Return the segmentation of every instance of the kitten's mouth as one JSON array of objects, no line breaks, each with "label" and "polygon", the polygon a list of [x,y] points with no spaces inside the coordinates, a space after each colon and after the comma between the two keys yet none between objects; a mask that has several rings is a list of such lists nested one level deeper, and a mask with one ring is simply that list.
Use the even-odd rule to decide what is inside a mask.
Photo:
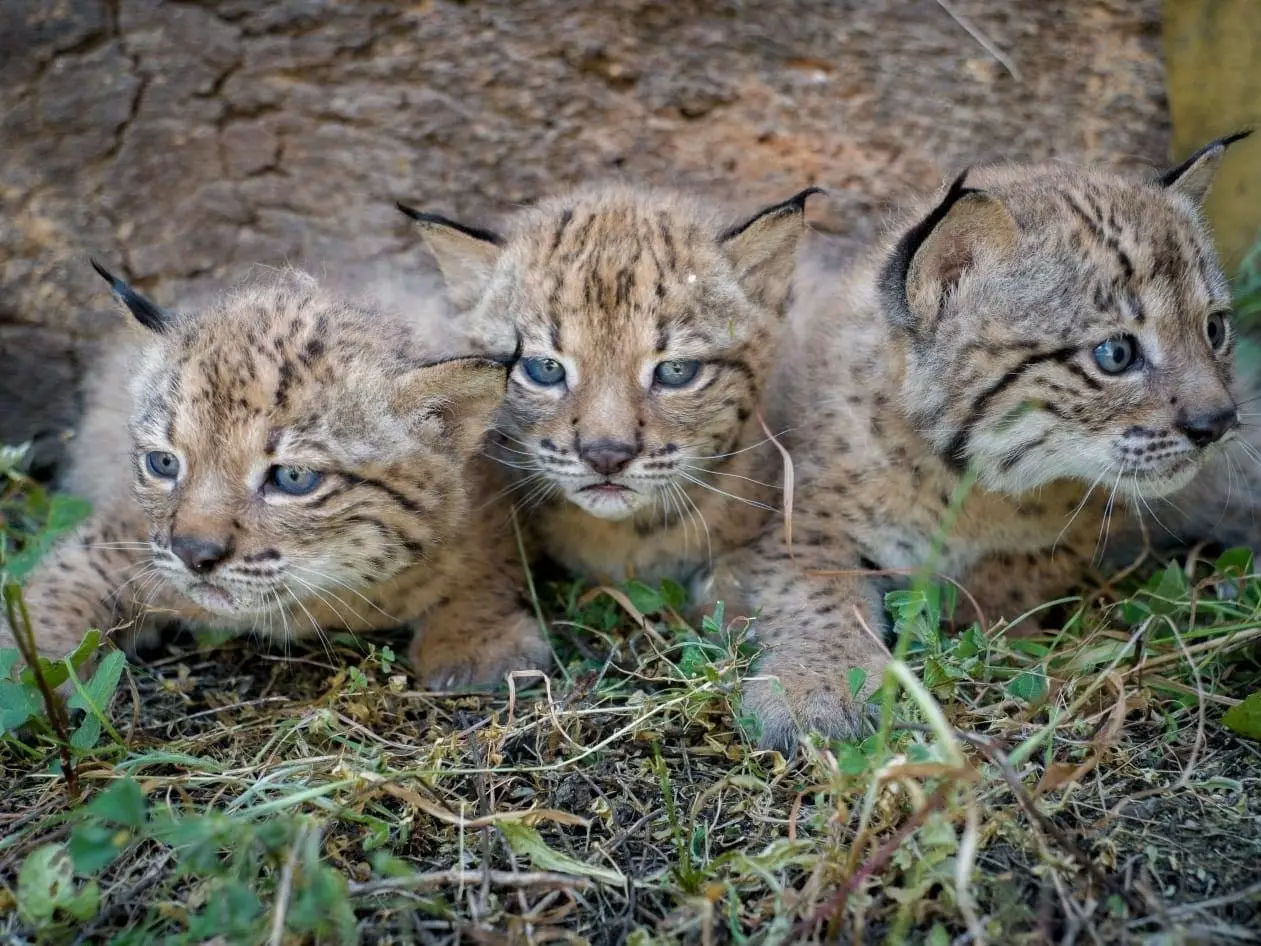
[{"label": "kitten's mouth", "polygon": [[616,495],[626,493],[635,492],[631,488],[623,485],[611,482],[604,482],[590,485],[582,488],[579,492],[588,493],[593,493],[607,495]]},{"label": "kitten's mouth", "polygon": [[202,581],[192,585],[187,589],[187,593],[197,604],[210,610],[228,612],[236,611],[236,602],[233,596],[226,590],[216,585]]}]

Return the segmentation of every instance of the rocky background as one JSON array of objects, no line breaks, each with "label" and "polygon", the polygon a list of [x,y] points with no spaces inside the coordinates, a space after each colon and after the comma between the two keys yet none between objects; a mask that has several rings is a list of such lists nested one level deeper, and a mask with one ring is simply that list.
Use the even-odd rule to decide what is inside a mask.
[{"label": "rocky background", "polygon": [[618,178],[691,187],[744,209],[783,198],[814,182],[836,190],[831,203],[812,212],[820,226],[850,241],[868,239],[893,201],[979,159],[1062,157],[1125,163],[1164,161],[1169,148],[1158,0],[426,0],[374,3],[367,0],[0,0],[0,443],[73,425],[94,340],[114,322],[106,289],[86,264],[89,253],[116,267],[166,305],[221,285],[252,262],[295,263],[323,271],[372,267],[418,272],[428,261],[392,202],[398,199],[482,223],[558,188],[588,179]]}]

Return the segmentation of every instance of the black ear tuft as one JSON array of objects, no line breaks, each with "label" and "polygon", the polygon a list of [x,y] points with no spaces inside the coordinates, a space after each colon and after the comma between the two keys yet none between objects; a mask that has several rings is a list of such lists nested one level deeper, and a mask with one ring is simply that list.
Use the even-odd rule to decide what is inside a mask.
[{"label": "black ear tuft", "polygon": [[764,208],[752,217],[723,231],[718,238],[719,243],[723,243],[735,238],[746,231],[757,222],[786,215],[803,213],[808,198],[814,195],[826,193],[823,188],[816,186],[811,186],[783,202]]},{"label": "black ear tuft", "polygon": [[159,333],[166,331],[174,320],[172,315],[139,293],[120,278],[113,274],[94,259],[90,259],[91,265],[99,275],[109,283],[114,294],[128,309],[144,327]]},{"label": "black ear tuft", "polygon": [[955,178],[945,196],[930,213],[901,237],[881,272],[878,283],[881,295],[896,309],[899,320],[909,312],[910,308],[906,284],[912,262],[918,250],[959,200],[977,191],[963,185],[971,168],[967,168]]},{"label": "black ear tuft", "polygon": [[1190,170],[1205,158],[1219,149],[1223,150],[1230,145],[1246,138],[1252,134],[1253,129],[1246,129],[1230,135],[1220,138],[1205,145],[1177,166],[1161,174],[1160,183],[1166,187],[1173,186]]},{"label": "black ear tuft", "polygon": [[431,228],[449,228],[457,231],[473,239],[489,243],[501,247],[505,242],[500,235],[490,230],[463,224],[437,214],[421,211],[396,201],[396,208],[405,215],[423,226]]}]

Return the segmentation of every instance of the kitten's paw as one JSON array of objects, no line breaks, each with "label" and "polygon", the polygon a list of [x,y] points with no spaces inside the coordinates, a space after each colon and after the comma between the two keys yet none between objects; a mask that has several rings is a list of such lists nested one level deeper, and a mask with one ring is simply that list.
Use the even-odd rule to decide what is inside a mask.
[{"label": "kitten's paw", "polygon": [[501,636],[479,636],[457,642],[448,637],[440,637],[421,631],[412,642],[410,656],[417,676],[425,690],[448,691],[462,689],[491,689],[505,684],[508,674],[514,671],[535,670],[548,671],[552,658],[550,646],[543,637],[534,619],[530,618]]},{"label": "kitten's paw", "polygon": [[803,736],[815,731],[827,738],[861,738],[873,731],[872,719],[876,708],[862,698],[854,700],[838,683],[820,675],[784,675],[748,680],[743,687],[742,713],[753,716],[760,726],[759,747],[790,752]]}]

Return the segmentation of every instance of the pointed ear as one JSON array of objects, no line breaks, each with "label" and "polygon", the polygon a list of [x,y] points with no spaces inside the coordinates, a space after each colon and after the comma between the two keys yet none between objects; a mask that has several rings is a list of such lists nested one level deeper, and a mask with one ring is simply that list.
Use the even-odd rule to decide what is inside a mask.
[{"label": "pointed ear", "polygon": [[502,250],[503,238],[492,231],[464,225],[441,216],[420,211],[398,203],[398,209],[418,224],[425,243],[435,258],[445,281],[451,301],[460,309],[471,308],[483,292]]},{"label": "pointed ear", "polygon": [[1227,147],[1251,135],[1251,130],[1246,130],[1213,141],[1201,148],[1180,164],[1161,175],[1160,182],[1164,187],[1189,197],[1197,204],[1202,204],[1208,194]]},{"label": "pointed ear", "polygon": [[944,297],[955,288],[963,275],[983,257],[1001,255],[1015,249],[1019,236],[1018,225],[999,200],[982,192],[964,186],[967,170],[952,183],[944,199],[928,215],[901,238],[881,274],[879,286],[893,321],[915,334],[932,326]]},{"label": "pointed ear", "polygon": [[810,187],[786,201],[770,206],[720,234],[718,241],[734,268],[738,281],[751,297],[777,311],[782,311],[790,295],[799,242],[806,229],[804,213],[809,196],[825,192],[819,187]]},{"label": "pointed ear", "polygon": [[418,367],[402,378],[391,397],[390,408],[393,413],[410,419],[417,434],[431,442],[452,449],[458,456],[466,458],[477,452],[497,410],[504,398],[510,365],[505,362],[481,357],[464,357]]},{"label": "pointed ear", "polygon": [[91,264],[97,273],[109,283],[115,296],[134,316],[140,324],[153,331],[161,333],[167,330],[175,321],[175,317],[139,293],[118,277],[106,269],[94,259],[90,259]]}]

